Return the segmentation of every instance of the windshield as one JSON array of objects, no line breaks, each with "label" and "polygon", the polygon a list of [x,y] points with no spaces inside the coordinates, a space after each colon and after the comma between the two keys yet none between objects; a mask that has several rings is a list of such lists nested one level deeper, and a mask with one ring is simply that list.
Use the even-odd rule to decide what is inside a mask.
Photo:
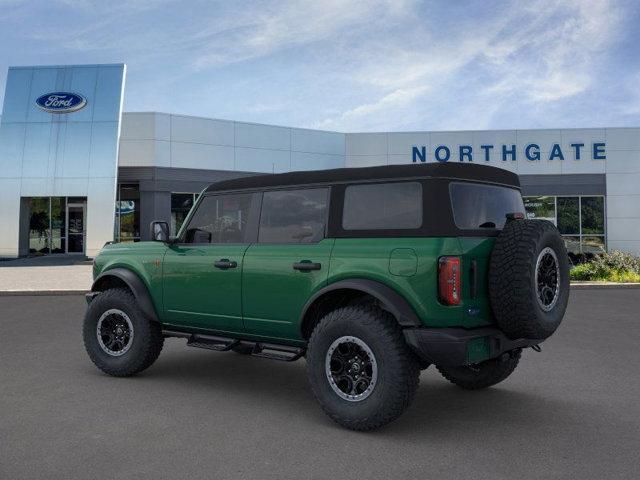
[{"label": "windshield", "polygon": [[454,182],[449,185],[455,224],[459,229],[503,229],[507,213],[524,212],[523,201],[519,190],[507,187],[470,183]]}]

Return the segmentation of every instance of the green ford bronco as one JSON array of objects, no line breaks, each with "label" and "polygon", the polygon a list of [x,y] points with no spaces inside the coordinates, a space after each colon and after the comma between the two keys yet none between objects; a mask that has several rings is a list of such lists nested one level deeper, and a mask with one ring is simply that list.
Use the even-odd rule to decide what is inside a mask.
[{"label": "green ford bronco", "polygon": [[151,222],[152,242],[108,244],[94,260],[94,280],[84,323],[84,342],[90,359],[105,373],[116,376],[134,375],[150,366],[159,357],[165,337],[185,338],[189,346],[287,361],[305,357],[310,384],[317,401],[332,419],[351,430],[371,430],[394,420],[408,407],[418,387],[420,370],[433,364],[446,379],[465,389],[483,389],[504,380],[515,370],[524,348],[536,348],[557,329],[565,312],[569,295],[568,259],[563,241],[552,222],[525,219],[518,177],[506,170],[470,164],[426,164],[302,172],[246,177],[213,184],[202,193],[175,238],[169,237],[167,222]]}]

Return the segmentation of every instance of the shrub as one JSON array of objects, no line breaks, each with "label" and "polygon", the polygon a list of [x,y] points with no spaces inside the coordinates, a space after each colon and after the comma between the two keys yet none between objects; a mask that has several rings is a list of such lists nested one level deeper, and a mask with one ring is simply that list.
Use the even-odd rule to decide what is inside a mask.
[{"label": "shrub", "polygon": [[619,251],[614,251],[597,255],[591,260],[573,267],[570,272],[570,276],[572,280],[602,281],[623,282],[640,282],[640,258],[630,254]]}]

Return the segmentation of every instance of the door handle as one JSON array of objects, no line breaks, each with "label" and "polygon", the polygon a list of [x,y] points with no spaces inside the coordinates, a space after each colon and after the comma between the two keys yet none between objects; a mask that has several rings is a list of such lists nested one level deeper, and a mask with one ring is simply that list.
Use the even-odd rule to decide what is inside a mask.
[{"label": "door handle", "polygon": [[302,260],[304,261],[294,263],[293,265],[293,269],[301,271],[305,271],[320,270],[321,268],[321,263],[317,263],[306,260]]},{"label": "door handle", "polygon": [[228,259],[220,259],[222,260],[215,261],[214,264],[215,267],[221,269],[227,269],[236,268],[237,266],[237,262],[235,261],[231,261]]}]

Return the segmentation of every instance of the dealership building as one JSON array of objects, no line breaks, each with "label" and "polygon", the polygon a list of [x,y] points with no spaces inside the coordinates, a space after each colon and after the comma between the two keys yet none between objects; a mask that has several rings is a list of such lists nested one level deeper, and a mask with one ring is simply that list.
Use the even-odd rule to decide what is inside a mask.
[{"label": "dealership building", "polygon": [[244,175],[349,167],[434,162],[459,162],[495,166],[519,174],[528,217],[549,219],[556,224],[565,238],[568,248],[575,253],[617,249],[640,254],[640,128],[549,129],[435,132],[427,131],[359,133],[334,132],[152,112],[122,112],[126,67],[122,64],[103,65],[12,67],[8,72],[0,128],[0,257],[61,254],[95,256],[106,241],[136,241],[148,239],[148,224],[153,220],[166,220],[175,234],[200,191],[212,182]]}]

